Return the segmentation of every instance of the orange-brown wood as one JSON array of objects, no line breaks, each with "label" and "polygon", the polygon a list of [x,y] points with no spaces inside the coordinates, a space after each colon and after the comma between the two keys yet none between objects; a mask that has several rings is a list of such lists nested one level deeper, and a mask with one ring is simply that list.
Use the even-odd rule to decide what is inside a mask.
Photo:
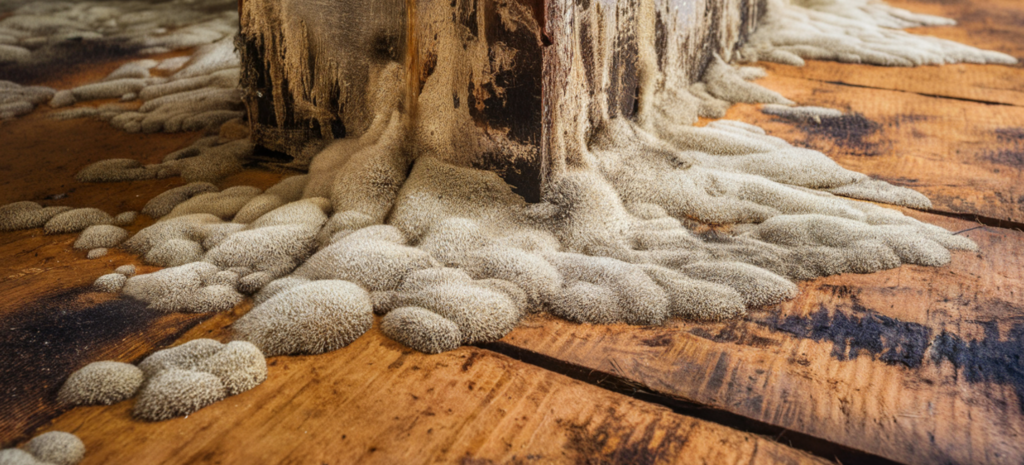
[{"label": "orange-brown wood", "polygon": [[[793,121],[764,114],[754,105],[736,105],[725,117],[759,125],[771,134],[797,145],[822,151],[847,168],[920,191],[932,200],[934,210],[964,214],[970,214],[1016,223],[1024,223],[1024,114],[1024,107],[982,104],[895,91],[852,87],[796,78],[771,75],[758,83],[777,91],[800,104],[836,108],[848,114],[842,119],[821,124]],[[1014,72],[1024,82],[1024,68]],[[830,64],[837,72],[848,65]]]},{"label": "orange-brown wood", "polygon": [[[85,260],[85,252],[70,250],[75,235],[43,236],[40,230],[0,233],[0,330],[20,336],[0,340],[0,364],[32,376],[0,378],[0,446],[10,446],[44,430],[60,429],[80,435],[89,449],[85,463],[318,463],[438,461],[467,463],[580,461],[802,463],[816,459],[766,438],[690,417],[553,373],[571,366],[643,391],[667,404],[681,400],[905,463],[1021,463],[1024,459],[1024,385],[1020,351],[1024,344],[1024,233],[906,210],[918,218],[962,233],[979,242],[981,253],[955,253],[952,265],[941,268],[904,267],[873,275],[843,275],[802,283],[798,299],[724,323],[673,322],[658,328],[579,325],[548,317],[534,317],[490,349],[546,357],[548,370],[472,346],[432,357],[413,352],[383,337],[376,328],[346,348],[322,356],[273,358],[267,383],[186,417],[155,424],[130,419],[132,400],[108,407],[84,407],[65,411],[52,400],[62,380],[74,369],[96,359],[136,360],[154,350],[199,337],[230,339],[230,324],[250,308],[249,302],[218,315],[148,314],[142,304],[84,290],[98,276],[139,258],[115,251],[99,260]],[[760,82],[803,104],[838,108],[861,117],[869,130],[859,137],[763,115],[753,104],[736,106],[728,117],[758,124],[793,143],[822,150],[844,166],[918,189],[934,200],[936,210],[1024,222],[1024,193],[1020,187],[1024,141],[1024,68],[964,65],[908,69],[812,62],[803,69],[769,64],[770,76]],[[139,209],[154,195],[183,183],[179,178],[129,183],[79,184],[72,177],[82,166],[104,158],[130,157],[153,163],[204,134],[126,134],[95,120],[51,121],[45,105],[28,116],[0,123],[0,204],[18,200],[100,208],[112,214]],[[1023,4],[1013,0],[928,2],[893,0],[893,5],[960,18],[962,26],[918,31],[1024,56]],[[61,88],[102,77],[122,62],[113,61],[45,81]],[[221,184],[269,187],[282,175],[252,169]],[[136,231],[153,220],[141,217],[129,230]],[[60,350],[36,350],[46,340]]]},{"label": "orange-brown wood", "polygon": [[[0,233],[0,315],[0,381],[4,395],[0,401],[0,445],[24,438],[32,429],[64,410],[52,400],[68,374],[94,360],[133,361],[156,349],[171,344],[180,334],[212,315],[164,314],[147,310],[142,303],[88,290],[96,278],[126,264],[135,264],[141,274],[158,269],[142,265],[138,257],[113,248],[101,259],[85,260],[86,251],[71,248],[78,234],[45,235],[41,229]],[[168,189],[185,183],[179,178],[120,183],[85,184],[74,181],[74,174],[86,165],[106,158],[132,157],[149,164],[203,136],[199,133],[161,134],[127,134],[104,122],[86,119],[61,121],[49,118],[50,109],[42,108],[29,116],[4,122],[0,127],[3,155],[0,161],[0,204],[29,199],[42,204],[100,208],[110,214],[140,210],[149,199]],[[260,170],[249,170],[224,180],[223,187],[243,184],[266,188],[281,178],[281,174]],[[142,215],[128,230],[133,233],[154,222]]]},{"label": "orange-brown wood", "polygon": [[[964,233],[981,245],[981,253],[955,253],[951,265],[940,268],[909,266],[871,275],[842,275],[801,283],[799,297],[780,306],[752,311],[746,318],[715,324],[674,321],[662,327],[603,326],[581,325],[539,316],[503,338],[501,344],[625,380],[667,397],[698,403],[906,463],[1021,463],[1024,459],[1024,368],[1020,356],[1024,332],[1024,233],[982,227]],[[913,216],[953,230],[966,230],[978,226],[965,221],[918,213]]]},{"label": "orange-brown wood", "polygon": [[[1024,82],[1021,78],[1021,65],[1011,67],[964,64],[910,68],[882,67],[866,65],[833,66],[831,62],[809,61],[805,67],[764,64],[774,75],[844,83],[859,86],[902,91],[928,95],[1024,106]],[[1006,53],[1024,60],[1024,2],[1013,0],[963,0],[939,2],[925,2],[918,0],[892,0],[885,3],[916,12],[953,18],[959,23],[955,26],[914,28],[907,31],[917,34],[934,36],[986,49]]]},{"label": "orange-brown wood", "polygon": [[45,429],[71,431],[82,439],[89,450],[83,465],[109,463],[426,463],[588,463],[821,463],[825,462],[765,438],[673,413],[669,409],[625,397],[482,349],[468,347],[432,357],[402,347],[374,329],[346,348],[316,356],[270,358],[268,380],[254,389],[212,405],[188,416],[154,424],[131,419],[132,400],[108,407],[84,407],[71,410]]}]

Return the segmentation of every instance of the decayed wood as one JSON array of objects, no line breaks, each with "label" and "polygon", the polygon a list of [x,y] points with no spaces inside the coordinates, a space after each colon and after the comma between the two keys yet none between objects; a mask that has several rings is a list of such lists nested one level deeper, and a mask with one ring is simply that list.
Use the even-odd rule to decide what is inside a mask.
[{"label": "decayed wood", "polygon": [[[501,343],[637,383],[663,396],[691,401],[905,463],[1020,463],[1024,458],[1024,366],[1019,355],[1024,336],[1024,233],[983,227],[964,233],[980,244],[982,253],[955,253],[951,265],[940,268],[908,266],[872,275],[842,275],[802,283],[799,298],[776,307],[753,311],[744,319],[714,324],[675,321],[663,327],[597,326],[575,324],[540,316],[504,338]],[[978,226],[966,221],[907,211],[918,218],[956,231]]]},{"label": "decayed wood", "polygon": [[[406,462],[420,460],[454,461],[467,456],[498,461],[578,461],[597,458],[627,462],[709,462],[812,463],[818,459],[766,439],[681,415],[471,347],[443,356],[419,355],[385,339],[375,328],[351,347],[323,356],[272,359],[270,381],[254,390],[204,409],[188,418],[162,423],[147,423],[130,420],[130,401],[110,407],[78,408],[66,413],[46,429],[70,430],[84,439],[89,450],[86,463],[108,463],[225,461],[235,463],[324,461],[343,464],[359,458]],[[158,314],[146,311],[142,303],[86,290],[95,278],[122,264],[135,264],[142,273],[156,270],[115,249],[100,260],[85,260],[84,252],[70,249],[76,235],[45,236],[38,230],[0,233],[0,253],[9,258],[0,265],[0,325],[4,331],[3,368],[4,415],[0,424],[0,440],[7,447],[40,432],[34,428],[64,410],[54,400],[58,387],[74,369],[95,360],[135,361],[181,335],[179,342],[201,337],[229,339],[229,324],[251,308],[247,301],[231,311],[215,315]],[[189,143],[200,134],[135,136],[117,131],[100,122],[51,120],[43,113],[10,122],[1,129],[23,137],[10,147],[12,156],[4,202],[30,198],[44,203],[99,207],[111,213],[140,209],[151,196],[183,182],[178,178],[145,182],[84,184],[73,181],[73,174],[82,166],[115,153],[135,155],[148,162]],[[281,175],[251,170],[225,180],[225,185],[249,184],[267,188]],[[153,222],[143,216],[130,229],[134,232]],[[67,191],[66,198],[46,201],[45,196]],[[78,159],[65,156],[67,148],[77,148]],[[46,167],[53,168],[48,176],[36,175]]]},{"label": "decayed wood", "polygon": [[[64,410],[53,401],[57,391],[69,373],[94,360],[132,361],[168,343],[210,315],[166,314],[147,310],[141,302],[89,290],[93,280],[121,265],[134,264],[142,274],[158,269],[142,265],[138,257],[113,248],[102,259],[85,260],[86,251],[71,249],[78,234],[44,235],[41,229],[0,233],[0,329],[0,412],[0,446],[24,438],[32,429]],[[0,124],[3,156],[0,162],[0,204],[30,199],[47,206],[58,205],[99,208],[111,214],[141,209],[149,199],[172,187],[185,184],[181,178],[119,183],[86,184],[74,181],[74,174],[87,164],[111,157],[133,157],[145,163],[157,162],[164,156],[204,135],[200,133],[160,134],[130,134],[117,130],[105,122],[86,119],[60,121],[49,118],[50,110],[43,108],[28,116]],[[264,188],[274,184],[282,175],[265,171],[250,170],[227,179],[223,185],[253,185]],[[142,215],[128,230],[133,233],[154,222]]]},{"label": "decayed wood", "polygon": [[[726,117],[760,125],[770,133],[797,145],[820,150],[847,168],[918,190],[931,199],[934,210],[987,217],[1017,223],[1024,222],[1024,139],[1024,107],[988,104],[925,96],[913,93],[853,87],[803,79],[771,75],[757,82],[801,104],[835,108],[847,113],[845,117],[820,124],[792,121],[764,114],[754,105],[738,105],[730,110]],[[839,72],[854,65],[828,64]],[[1024,81],[1024,69],[1013,69],[1018,80]],[[945,80],[956,80],[956,71],[950,70],[945,76]]]},{"label": "decayed wood", "polygon": [[[832,63],[808,61],[807,66],[801,68],[781,65],[766,64],[772,75],[845,83],[860,86],[897,90],[938,96],[1024,106],[1024,84],[1021,67],[964,64],[910,68],[891,68],[866,65],[850,65],[838,67]],[[948,17],[958,20],[957,26],[910,29],[914,33],[933,36],[1006,53],[1024,60],[1024,3],[1014,0],[960,0],[953,2],[923,2],[919,0],[893,0],[885,3],[917,12]]]},{"label": "decayed wood", "polygon": [[673,413],[665,408],[627,398],[481,349],[468,347],[432,357],[406,349],[374,329],[346,348],[318,356],[280,357],[271,359],[268,380],[257,388],[212,405],[188,416],[155,424],[130,419],[131,400],[108,407],[83,407],[69,411],[47,428],[75,432],[89,449],[83,465],[97,463],[401,463],[450,462],[473,463],[576,463],[599,462],[640,463],[819,463],[825,462],[767,439]]}]

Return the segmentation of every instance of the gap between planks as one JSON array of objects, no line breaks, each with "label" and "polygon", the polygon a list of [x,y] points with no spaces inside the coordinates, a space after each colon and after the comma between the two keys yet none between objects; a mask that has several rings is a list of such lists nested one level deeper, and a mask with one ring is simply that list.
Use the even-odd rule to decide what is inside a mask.
[{"label": "gap between planks", "polygon": [[889,87],[882,87],[851,83],[840,81],[819,79],[803,77],[791,77],[794,79],[799,79],[842,86],[876,90],[892,91],[897,92],[917,95],[927,97],[960,101],[990,105],[1008,106],[1020,108],[1024,106],[1018,105],[1013,103],[1001,102],[963,97],[958,97],[946,95],[926,93]]},{"label": "gap between planks", "polygon": [[666,407],[678,414],[695,418],[736,430],[766,437],[795,449],[844,465],[859,464],[898,464],[899,462],[810,435],[790,430],[691,400],[658,393],[647,389],[640,383],[615,374],[575,364],[500,341],[476,344],[476,347],[503,355],[538,368],[571,378],[605,390],[628,396],[640,401]]}]

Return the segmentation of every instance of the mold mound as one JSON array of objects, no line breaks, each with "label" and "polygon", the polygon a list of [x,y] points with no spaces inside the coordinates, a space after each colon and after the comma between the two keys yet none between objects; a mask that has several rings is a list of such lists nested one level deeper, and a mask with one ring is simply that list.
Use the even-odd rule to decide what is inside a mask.
[{"label": "mold mound", "polygon": [[217,376],[225,388],[228,396],[235,395],[253,388],[265,381],[267,376],[267,367],[263,353],[253,344],[243,341],[232,341],[227,344],[219,351],[205,358],[195,366],[196,370],[206,372]]},{"label": "mold mound", "polygon": [[346,346],[371,328],[373,322],[372,309],[368,293],[356,284],[339,280],[323,280],[297,286],[273,296],[254,308],[234,324],[236,338],[251,342],[269,356],[289,354],[317,354],[334,350]]},{"label": "mold mound", "polygon": [[5,465],[45,465],[31,454],[21,449],[13,448],[9,448],[5,449],[0,449],[0,464]]},{"label": "mold mound", "polygon": [[455,334],[461,334],[463,344],[492,341],[500,338],[513,329],[525,313],[526,295],[521,289],[506,281],[492,279],[474,280],[463,272],[442,273],[437,268],[413,272],[400,289],[391,304],[395,307],[419,307],[453,323],[458,329],[458,333],[452,332],[450,326],[442,324],[433,316],[418,322],[409,319],[423,316],[422,311],[406,312],[402,317],[402,324],[393,329],[427,331],[439,331],[435,333],[406,334],[405,338],[423,345],[428,341],[443,341]]},{"label": "mold mound", "polygon": [[64,384],[58,394],[58,400],[73,405],[110,405],[132,397],[144,381],[143,371],[131,364],[107,361],[91,363],[73,373]]},{"label": "mold mound", "polygon": [[267,368],[263,354],[250,343],[237,341],[225,344],[209,339],[197,339],[175,347],[156,352],[142,361],[137,368],[144,374],[146,380],[139,395],[134,411],[136,417],[154,421],[163,420],[192,413],[224,397],[241,393],[259,385],[267,378]]},{"label": "mold mound", "polygon": [[4,231],[8,231],[37,228],[43,226],[56,215],[70,211],[72,207],[43,207],[35,202],[27,201],[22,201],[5,205],[0,208],[0,230]]},{"label": "mold mound", "polygon": [[212,184],[205,182],[194,182],[164,192],[150,200],[143,208],[141,212],[153,218],[160,218],[170,213],[176,206],[197,195],[205,193],[212,193],[220,191],[217,187]]},{"label": "mold mound", "polygon": [[741,57],[748,61],[764,60],[799,66],[804,65],[804,59],[818,59],[886,66],[913,66],[964,63],[1013,65],[1018,61],[1009,55],[980,49],[938,38],[911,34],[898,30],[910,27],[952,25],[955,21],[939,17],[914,13],[869,0],[822,0],[806,1],[770,0],[766,14],[740,51]]},{"label": "mold mound", "polygon": [[343,239],[326,247],[315,254],[294,272],[294,276],[311,280],[328,279],[349,281],[364,287],[369,291],[393,290],[397,288],[406,274],[416,270],[434,267],[439,263],[429,254],[419,249],[387,241],[375,240],[358,241],[353,239]]},{"label": "mold mound", "polygon": [[74,465],[80,462],[85,456],[86,448],[78,437],[71,433],[56,431],[51,431],[35,437],[25,444],[25,450],[32,454],[40,462],[57,465]]},{"label": "mold mound", "polygon": [[453,322],[442,316],[423,308],[415,307],[402,307],[391,311],[385,315],[381,322],[381,331],[387,336],[402,344],[422,352],[434,354],[456,349],[461,345],[463,338],[458,326]]},{"label": "mold mound", "polygon": [[93,288],[98,291],[112,293],[120,292],[127,280],[125,275],[118,273],[112,273],[101,276],[94,281]]},{"label": "mold mound", "polygon": [[75,232],[81,231],[93,225],[106,225],[113,222],[113,217],[99,209],[93,208],[80,208],[63,212],[56,215],[44,224],[44,232],[47,234],[57,234]]},{"label": "mold mound", "polygon": [[111,225],[94,225],[85,229],[74,243],[72,248],[79,249],[112,248],[120,244],[129,238],[129,233],[125,230],[119,227]]},{"label": "mold mound", "polygon": [[160,372],[147,381],[138,398],[133,409],[133,415],[137,418],[153,421],[159,421],[190,414],[226,397],[225,387],[217,376],[209,373],[172,368]]},{"label": "mold mound", "polygon": [[168,268],[149,274],[133,276],[126,281],[122,291],[126,295],[147,302],[150,308],[165,312],[217,312],[230,309],[242,299],[242,295],[232,288],[221,285],[207,285],[206,281],[220,271],[215,265],[203,262],[196,262],[172,268]]}]

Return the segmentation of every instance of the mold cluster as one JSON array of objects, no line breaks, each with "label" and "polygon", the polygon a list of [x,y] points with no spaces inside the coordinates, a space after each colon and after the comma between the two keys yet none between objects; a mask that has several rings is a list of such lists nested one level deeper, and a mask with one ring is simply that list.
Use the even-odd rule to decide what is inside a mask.
[{"label": "mold cluster", "polygon": [[[65,119],[85,117],[93,117],[108,121],[113,126],[128,132],[173,132],[203,130],[243,116],[241,93],[238,89],[239,62],[234,50],[233,36],[227,35],[223,39],[197,48],[191,56],[168,58],[161,61],[146,59],[126,63],[99,82],[87,84],[70,89],[57,91],[49,102],[50,107],[63,107],[92,100],[118,98],[123,102],[96,106],[82,106],[56,113],[55,117]],[[152,69],[168,76],[151,76]]]},{"label": "mold cluster", "polygon": [[[162,3],[107,1],[65,2],[43,1],[15,2],[4,5],[12,9],[0,22],[0,69],[15,75],[35,68],[35,75],[46,76],[50,68],[77,62],[90,56],[153,55],[199,47],[192,57],[175,57],[162,60],[139,60],[124,65],[99,82],[64,90],[57,90],[41,86],[23,86],[7,81],[0,81],[0,120],[30,113],[38,104],[49,102],[50,106],[59,107],[94,99],[119,98],[128,101],[144,96],[150,101],[156,94],[180,92],[202,80],[206,81],[202,87],[214,87],[208,82],[235,79],[226,88],[233,90],[237,81],[237,69],[233,76],[215,75],[218,66],[211,63],[223,58],[224,49],[237,68],[232,42],[237,29],[238,16],[234,2],[219,0],[185,1],[176,0]],[[190,130],[201,129],[206,122],[230,119],[225,112],[229,103],[222,100],[215,104],[206,104],[207,111],[197,111],[172,123]],[[115,105],[96,109],[79,110],[70,115],[96,115],[106,117],[125,108]],[[124,117],[116,123],[132,130],[140,121]],[[150,75],[152,70],[166,74],[183,67],[169,78]],[[167,116],[181,113],[168,108],[158,113]],[[236,94],[230,109],[237,111],[240,105]]]},{"label": "mold cluster", "polygon": [[85,456],[86,448],[80,439],[71,433],[56,431],[51,431],[37,436],[28,441],[22,448],[9,448],[0,450],[0,464],[5,465],[74,465],[80,462]]},{"label": "mold cluster", "polygon": [[1018,61],[1011,56],[933,37],[912,34],[899,30],[911,27],[956,25],[954,20],[930,15],[918,14],[889,6],[875,0],[769,0],[770,4],[764,17],[739,54],[742,61],[767,61],[802,66],[805,59],[831,60],[850,63],[862,63],[883,66],[912,66],[966,63],[1015,65]]},{"label": "mold cluster", "polygon": [[209,339],[196,339],[178,346],[153,353],[137,365],[110,361],[93,362],[72,374],[62,387],[58,395],[58,400],[69,405],[110,405],[139,395],[132,412],[135,417],[152,421],[164,420],[189,414],[225,397],[242,393],[262,383],[268,374],[264,354],[252,344],[242,341],[236,341],[225,344]]},{"label": "mold cluster", "polygon": [[[718,320],[740,316],[749,308],[776,304],[797,295],[794,281],[843,273],[869,273],[909,264],[938,267],[951,261],[950,250],[977,250],[973,241],[864,200],[924,209],[931,204],[922,194],[844,169],[820,152],[796,147],[744,122],[719,120],[702,127],[689,125],[700,116],[720,116],[734,102],[765,103],[764,111],[786,117],[819,121],[842,114],[826,109],[800,106],[753,82],[764,70],[735,66],[715,56],[699,82],[673,88],[677,110],[642,101],[637,119],[608,118],[571,157],[575,161],[546,185],[539,203],[528,203],[494,173],[460,165],[458,133],[440,116],[425,114],[444,87],[428,81],[419,97],[420,118],[412,121],[399,104],[405,99],[404,75],[396,62],[378,66],[364,96],[375,112],[361,135],[332,142],[311,160],[308,174],[288,177],[265,191],[249,185],[218,189],[217,181],[239,171],[253,144],[228,134],[240,97],[234,88],[238,70],[226,39],[199,48],[167,81],[133,84],[167,62],[139,61],[123,66],[105,80],[52,96],[77,101],[96,95],[140,98],[146,102],[137,109],[74,108],[67,116],[96,115],[125,130],[149,132],[194,129],[190,117],[221,128],[221,135],[204,138],[150,166],[126,159],[105,160],[82,169],[78,181],[110,182],[180,176],[188,183],[150,199],[141,213],[159,220],[130,238],[121,227],[135,219],[134,213],[111,217],[107,212],[18,202],[0,208],[0,230],[43,227],[47,233],[82,232],[74,246],[91,252],[117,246],[164,270],[139,275],[129,266],[96,279],[95,289],[134,297],[163,312],[216,312],[229,310],[250,295],[256,306],[233,325],[234,343],[199,340],[153,354],[137,366],[98,361],[69,377],[60,399],[73,404],[106,404],[138,396],[133,413],[142,419],[161,420],[188,414],[224,397],[253,388],[267,376],[264,356],[322,353],[344,347],[370,329],[377,314],[384,334],[419,351],[437,353],[504,337],[530,312],[547,312],[579,323],[657,325],[671,318]],[[805,5],[774,0],[762,27],[742,53],[744,58],[794,62],[802,56],[903,65],[956,61],[1009,62],[990,52],[971,52],[926,38],[925,55],[881,60],[880,43],[915,51],[917,37],[886,28],[938,22],[875,3],[818,1]],[[847,53],[848,42],[882,36],[855,56]],[[455,79],[441,65],[431,79]],[[799,26],[784,41],[780,23]],[[842,40],[817,37],[810,30],[839,34]]]}]

